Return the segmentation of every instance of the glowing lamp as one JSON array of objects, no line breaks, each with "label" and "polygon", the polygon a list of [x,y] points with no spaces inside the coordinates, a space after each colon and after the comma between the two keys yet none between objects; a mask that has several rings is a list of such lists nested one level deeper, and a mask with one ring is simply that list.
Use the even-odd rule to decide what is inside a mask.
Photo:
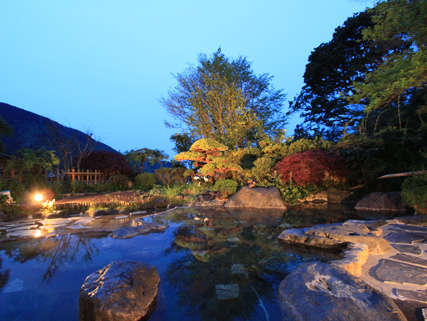
[{"label": "glowing lamp", "polygon": [[36,229],[34,232],[34,237],[37,238],[41,236],[42,234],[40,229]]},{"label": "glowing lamp", "polygon": [[43,195],[40,193],[36,193],[33,198],[34,200],[34,201],[38,202],[42,202],[43,200]]}]

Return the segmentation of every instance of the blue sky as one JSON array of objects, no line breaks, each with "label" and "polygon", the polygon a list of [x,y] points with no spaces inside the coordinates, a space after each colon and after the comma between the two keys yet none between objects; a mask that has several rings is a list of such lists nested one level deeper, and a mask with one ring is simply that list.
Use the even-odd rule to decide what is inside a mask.
[{"label": "blue sky", "polygon": [[[69,1],[47,0],[1,0],[0,5],[0,37],[2,45],[0,52],[0,100],[50,118],[63,124],[80,130],[93,132],[96,138],[120,151],[144,147],[162,149],[172,156],[170,137],[175,131],[165,127],[164,122],[169,117],[159,102],[177,82],[172,75],[183,71],[190,65],[196,64],[200,53],[211,54],[220,46],[225,55],[232,57],[243,56],[247,57],[256,73],[268,73],[274,76],[273,86],[284,90],[289,100],[296,96],[303,84],[302,78],[309,54],[316,46],[331,39],[334,29],[352,15],[373,4],[372,0],[280,0],[274,1],[230,0],[226,1],[148,0],[77,0]],[[293,118],[287,128],[291,132],[297,120]]]}]

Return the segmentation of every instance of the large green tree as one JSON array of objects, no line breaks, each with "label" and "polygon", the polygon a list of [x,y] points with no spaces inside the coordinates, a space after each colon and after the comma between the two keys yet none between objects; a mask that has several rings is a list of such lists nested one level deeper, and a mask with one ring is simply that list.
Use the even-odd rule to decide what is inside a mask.
[{"label": "large green tree", "polygon": [[210,57],[203,55],[199,58],[199,64],[183,73],[176,75],[178,84],[162,102],[168,111],[177,122],[170,125],[174,127],[182,127],[190,133],[194,138],[212,138],[232,148],[246,146],[255,142],[265,135],[272,135],[284,125],[285,119],[282,110],[283,102],[285,97],[282,91],[274,89],[271,83],[272,77],[267,74],[256,75],[251,68],[250,64],[245,58],[229,59],[219,49]]},{"label": "large green tree", "polygon": [[[387,41],[404,41],[410,45],[403,50],[390,50],[384,55],[381,63],[377,68],[370,71],[362,81],[355,81],[355,88],[356,94],[350,98],[350,102],[365,104],[365,120],[372,113],[376,114],[377,119],[391,107],[397,112],[396,127],[402,130],[405,125],[405,119],[402,115],[402,108],[408,106],[408,100],[413,100],[414,95],[420,96],[419,92],[425,92],[427,79],[427,54],[426,50],[427,28],[427,1],[413,0],[390,0],[381,2],[371,10],[374,25],[363,31],[364,40],[376,42]],[[421,105],[424,109],[418,107],[418,114],[424,110],[425,114],[425,101]]]},{"label": "large green tree", "polygon": [[336,28],[331,41],[322,44],[313,50],[309,57],[309,61],[304,74],[304,85],[299,95],[291,105],[291,112],[299,112],[304,122],[297,127],[296,134],[303,134],[321,135],[334,139],[342,136],[344,132],[351,132],[358,124],[363,115],[364,106],[355,103],[351,103],[346,99],[355,93],[354,82],[363,81],[367,72],[374,70],[380,65],[385,55],[391,50],[399,52],[407,48],[409,44],[401,39],[385,39],[377,40],[365,38],[362,32],[376,24],[373,20],[371,11],[366,11],[357,14],[347,19],[342,26]]},{"label": "large green tree", "polygon": [[36,150],[28,149],[23,149],[19,151],[9,159],[6,165],[6,170],[10,172],[13,179],[17,179],[18,183],[35,183],[41,180],[45,171],[51,171],[54,167],[59,165],[59,160],[55,154],[55,151],[41,149]]}]

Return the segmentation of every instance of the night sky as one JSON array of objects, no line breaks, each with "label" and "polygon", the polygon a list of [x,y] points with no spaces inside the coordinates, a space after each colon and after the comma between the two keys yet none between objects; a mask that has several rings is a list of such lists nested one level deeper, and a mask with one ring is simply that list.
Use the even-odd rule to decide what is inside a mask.
[{"label": "night sky", "polygon": [[[211,54],[220,46],[225,55],[231,57],[246,56],[256,73],[268,73],[274,76],[273,86],[284,90],[289,100],[297,95],[303,84],[302,78],[309,54],[316,46],[331,39],[334,29],[355,13],[373,5],[371,0],[282,0],[272,1],[230,0],[226,1],[126,0],[30,0],[26,1],[2,0],[0,4],[0,37],[1,41],[0,60],[0,101],[14,105],[47,117],[76,129],[93,132],[96,138],[120,151],[144,147],[162,149],[173,157],[172,144],[168,138],[177,130],[166,128],[164,122],[169,116],[159,102],[176,83],[173,75],[184,71],[188,66],[196,64],[200,53]],[[287,129],[290,134],[297,120],[292,119]]]}]

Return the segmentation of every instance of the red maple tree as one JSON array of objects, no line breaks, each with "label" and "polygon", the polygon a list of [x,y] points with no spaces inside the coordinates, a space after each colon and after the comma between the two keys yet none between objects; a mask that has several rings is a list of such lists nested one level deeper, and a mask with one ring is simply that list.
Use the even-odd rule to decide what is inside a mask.
[{"label": "red maple tree", "polygon": [[274,169],[279,175],[284,183],[291,182],[301,186],[308,185],[306,184],[320,185],[326,182],[333,183],[340,183],[344,182],[348,172],[343,160],[335,154],[321,150],[310,150],[304,152],[296,153],[286,157],[284,159],[277,163]]}]

